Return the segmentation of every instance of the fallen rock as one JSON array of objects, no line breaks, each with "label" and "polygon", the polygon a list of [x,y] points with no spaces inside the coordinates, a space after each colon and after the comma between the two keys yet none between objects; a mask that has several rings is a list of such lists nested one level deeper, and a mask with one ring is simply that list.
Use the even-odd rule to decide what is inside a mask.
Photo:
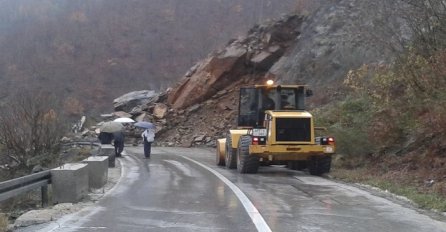
[{"label": "fallen rock", "polygon": [[52,209],[44,209],[42,210],[32,210],[27,212],[23,214],[18,218],[16,220],[14,223],[14,228],[23,227],[50,222],[52,219],[53,221],[53,216],[56,212]]},{"label": "fallen rock", "polygon": [[187,111],[189,113],[197,111],[201,106],[202,105],[197,104],[195,105],[194,105],[188,108]]},{"label": "fallen rock", "polygon": [[201,142],[205,140],[206,136],[204,135],[197,135],[199,136],[194,136],[194,140],[193,141],[194,143],[199,142]]},{"label": "fallen rock", "polygon": [[109,119],[113,118],[114,115],[111,113],[109,114],[101,114],[100,117],[104,119]]},{"label": "fallen rock", "polygon": [[153,111],[153,116],[156,118],[160,119],[164,118],[167,112],[168,108],[165,104],[160,103],[156,103]]},{"label": "fallen rock", "polygon": [[205,99],[209,98],[222,89],[223,89],[247,71],[244,67],[245,57],[247,52],[246,48],[238,44],[234,44],[227,48],[216,56],[211,57],[202,62],[192,76],[186,78],[175,88],[171,92],[168,97],[168,102],[176,109],[185,108],[192,105],[200,103]]},{"label": "fallen rock", "polygon": [[119,118],[123,117],[127,118],[131,118],[132,115],[126,112],[122,111],[117,111],[113,113],[113,115]]},{"label": "fallen rock", "polygon": [[143,90],[141,91],[136,91],[128,93],[118,98],[114,99],[113,104],[115,112],[116,111],[122,111],[129,112],[135,107],[152,103],[154,103],[158,100],[159,96],[155,91],[151,90]]}]

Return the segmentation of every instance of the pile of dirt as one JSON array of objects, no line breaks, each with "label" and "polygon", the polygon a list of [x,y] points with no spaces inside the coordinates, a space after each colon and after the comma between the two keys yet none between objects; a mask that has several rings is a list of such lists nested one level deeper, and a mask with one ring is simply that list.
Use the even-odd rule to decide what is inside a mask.
[{"label": "pile of dirt", "polygon": [[260,77],[256,78],[246,76],[235,82],[206,101],[202,103],[194,105],[185,109],[175,110],[171,110],[166,117],[168,123],[166,128],[156,135],[156,145],[163,146],[180,146],[184,147],[199,146],[204,146],[215,147],[216,139],[225,137],[229,130],[236,127],[237,123],[238,100],[239,86],[251,86],[256,83]]}]

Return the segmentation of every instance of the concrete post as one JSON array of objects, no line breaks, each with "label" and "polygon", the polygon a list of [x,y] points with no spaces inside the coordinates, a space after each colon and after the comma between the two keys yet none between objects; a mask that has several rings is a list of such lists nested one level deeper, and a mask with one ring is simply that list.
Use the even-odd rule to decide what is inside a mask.
[{"label": "concrete post", "polygon": [[93,188],[100,188],[104,186],[106,184],[108,176],[108,157],[104,156],[92,156],[88,158],[83,160],[82,163],[84,163],[88,164],[87,169],[88,169],[89,177],[89,185],[90,189]]},{"label": "concrete post", "polygon": [[113,145],[107,144],[101,144],[101,147],[99,152],[99,156],[108,156],[109,166],[110,167],[115,167],[115,150]]},{"label": "concrete post", "polygon": [[41,192],[42,206],[43,208],[47,207],[49,202],[48,195],[48,185],[46,185],[41,187]]},{"label": "concrete post", "polygon": [[53,203],[76,203],[88,194],[89,181],[88,174],[87,164],[79,163],[68,163],[56,168],[51,170],[51,177],[53,193]]}]

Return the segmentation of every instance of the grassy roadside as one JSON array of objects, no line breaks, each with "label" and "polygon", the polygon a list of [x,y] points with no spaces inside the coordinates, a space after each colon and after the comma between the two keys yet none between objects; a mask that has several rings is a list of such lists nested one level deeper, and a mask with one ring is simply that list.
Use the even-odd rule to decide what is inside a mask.
[{"label": "grassy roadside", "polygon": [[[406,197],[422,209],[430,209],[442,212],[446,212],[446,196],[442,195],[435,191],[435,186],[426,187],[425,185],[417,184],[413,182],[413,176],[409,175],[405,175],[404,177],[392,178],[385,174],[371,174],[370,169],[364,168],[352,169],[334,168],[330,174],[333,178],[350,183],[357,183],[369,185],[392,193],[397,195]],[[436,184],[440,185],[442,184],[438,183]]]}]

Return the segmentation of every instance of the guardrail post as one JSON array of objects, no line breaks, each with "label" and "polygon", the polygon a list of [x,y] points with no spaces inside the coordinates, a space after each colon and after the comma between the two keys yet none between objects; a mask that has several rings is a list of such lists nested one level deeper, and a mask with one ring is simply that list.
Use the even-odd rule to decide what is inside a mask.
[{"label": "guardrail post", "polygon": [[42,186],[41,188],[42,202],[42,206],[43,208],[47,207],[49,202],[48,197],[48,185],[44,185],[46,186]]},{"label": "guardrail post", "polygon": [[109,144],[101,144],[101,147],[99,151],[99,156],[108,156],[109,166],[110,167],[112,168],[115,167],[115,149],[113,145]]},{"label": "guardrail post", "polygon": [[51,181],[53,193],[52,198],[53,203],[75,203],[81,200],[88,193],[89,185],[89,180],[88,173],[87,164],[79,163],[67,163],[62,166],[57,168],[51,169]]},{"label": "guardrail post", "polygon": [[89,187],[95,189],[97,189],[102,187],[107,183],[108,173],[108,157],[106,156],[92,156],[85,159],[81,162],[84,163],[88,164],[87,166],[89,178]]}]

